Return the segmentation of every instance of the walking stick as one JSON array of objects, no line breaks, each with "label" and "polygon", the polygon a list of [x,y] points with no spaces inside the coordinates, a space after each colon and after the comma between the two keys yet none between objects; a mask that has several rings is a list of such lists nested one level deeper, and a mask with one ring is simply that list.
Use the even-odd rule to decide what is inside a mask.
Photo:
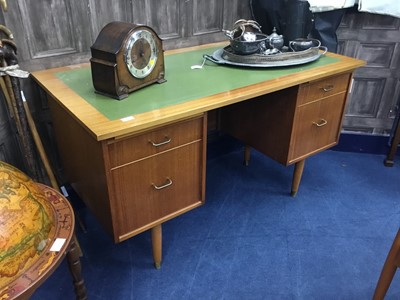
[{"label": "walking stick", "polygon": [[28,124],[30,128],[34,142],[38,151],[40,157],[42,161],[47,174],[48,174],[49,179],[53,188],[59,190],[57,181],[52,170],[48,159],[39,135],[34,121],[31,114],[29,107],[24,95],[23,91],[21,91],[21,95],[24,108],[27,119]]},{"label": "walking stick", "polygon": [[3,91],[6,101],[8,108],[9,114],[10,112],[10,117],[15,120],[14,113],[10,96],[7,89],[4,78],[1,75],[0,77],[0,86],[2,91]]},{"label": "walking stick", "polygon": [[[24,110],[20,93],[20,89],[19,78],[8,75],[11,74],[21,76],[21,70],[17,70],[18,66],[18,62],[16,54],[16,45],[11,39],[2,39],[0,45],[0,51],[2,71],[2,79],[0,83],[10,111],[10,114],[14,119],[17,130],[18,136],[27,167],[34,178],[38,179],[40,173],[35,162],[33,147]],[[1,25],[0,30],[5,32],[9,38],[12,38],[12,34],[10,30],[5,27],[6,26]]]},{"label": "walking stick", "polygon": [[0,0],[0,3],[2,7],[4,12],[8,11],[7,10],[7,4],[6,0]]}]

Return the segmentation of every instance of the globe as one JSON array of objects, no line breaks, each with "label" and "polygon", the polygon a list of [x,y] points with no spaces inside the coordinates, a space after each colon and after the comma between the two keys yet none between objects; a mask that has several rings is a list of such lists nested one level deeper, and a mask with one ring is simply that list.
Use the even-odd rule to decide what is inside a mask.
[{"label": "globe", "polygon": [[6,287],[17,278],[22,275],[38,261],[41,256],[52,241],[52,238],[55,234],[55,215],[54,210],[42,186],[36,183],[20,170],[4,162],[0,162],[0,296],[2,288]]}]

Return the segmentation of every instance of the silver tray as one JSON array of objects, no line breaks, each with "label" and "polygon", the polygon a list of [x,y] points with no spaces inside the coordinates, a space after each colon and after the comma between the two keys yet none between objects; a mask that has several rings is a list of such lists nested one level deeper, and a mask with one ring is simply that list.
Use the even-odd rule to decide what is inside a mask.
[{"label": "silver tray", "polygon": [[299,65],[315,61],[319,59],[323,55],[328,51],[325,47],[321,47],[323,51],[317,51],[311,56],[303,58],[292,58],[294,59],[287,58],[287,54],[284,60],[279,60],[279,54],[272,55],[277,60],[254,63],[250,62],[243,62],[233,61],[223,58],[224,49],[220,49],[215,51],[212,55],[204,55],[204,58],[217,64],[226,65],[240,66],[245,67],[257,67],[261,68],[272,67],[279,67]]}]

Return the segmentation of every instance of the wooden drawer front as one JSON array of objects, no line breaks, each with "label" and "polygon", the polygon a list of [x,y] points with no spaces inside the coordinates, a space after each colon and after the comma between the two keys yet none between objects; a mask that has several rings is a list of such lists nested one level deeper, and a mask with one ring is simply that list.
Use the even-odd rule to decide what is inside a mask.
[{"label": "wooden drawer front", "polygon": [[196,118],[167,126],[144,133],[136,136],[113,142],[108,145],[109,149],[111,167],[116,167],[142,158],[162,152],[187,143],[202,139],[203,129],[203,118]]},{"label": "wooden drawer front", "polygon": [[292,145],[289,156],[289,163],[296,159],[303,158],[317,152],[328,148],[336,144],[338,140],[340,132],[342,115],[343,115],[346,93],[342,93],[299,107],[294,120],[294,128],[292,138]]},{"label": "wooden drawer front", "polygon": [[348,86],[349,80],[351,75],[350,73],[344,74],[327,78],[322,80],[301,85],[300,88],[298,100],[298,105],[301,105],[307,103],[326,97],[339,93],[346,91]]},{"label": "wooden drawer front", "polygon": [[[202,189],[202,143],[198,142],[164,153],[160,154],[114,170],[112,172],[113,187],[115,195],[111,204],[114,208],[113,223],[117,230],[116,234],[120,241],[148,229],[148,225],[160,221],[165,221],[201,204],[203,200]],[[159,189],[154,188],[153,184],[157,185]],[[163,184],[167,187],[162,188]]]}]

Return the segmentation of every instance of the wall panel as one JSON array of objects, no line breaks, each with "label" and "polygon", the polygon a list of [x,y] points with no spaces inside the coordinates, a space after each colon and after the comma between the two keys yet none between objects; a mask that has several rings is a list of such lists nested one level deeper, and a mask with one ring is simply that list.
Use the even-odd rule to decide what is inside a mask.
[{"label": "wall panel", "polygon": [[193,2],[193,35],[200,35],[210,33],[219,32],[223,29],[222,27],[224,15],[223,16],[224,6],[224,1],[210,0],[205,1],[197,0]]},{"label": "wall panel", "polygon": [[[132,8],[131,1],[127,0],[114,1],[104,0],[88,0],[89,12],[89,18],[92,32],[94,37],[97,37],[98,34],[103,27],[110,22],[114,21],[118,21],[131,22],[132,16]],[[90,25],[89,24],[81,24],[81,26]]]},{"label": "wall panel", "polygon": [[386,134],[390,133],[394,118],[398,111],[397,104],[399,100],[399,93],[395,83],[399,81],[400,75],[399,67],[400,61],[400,19],[388,16],[365,13],[349,13],[346,14],[338,31],[339,47],[339,53],[365,60],[368,64],[355,72],[355,82],[353,92],[350,97],[345,116],[344,123],[346,130],[358,132],[366,132],[376,134]]}]

